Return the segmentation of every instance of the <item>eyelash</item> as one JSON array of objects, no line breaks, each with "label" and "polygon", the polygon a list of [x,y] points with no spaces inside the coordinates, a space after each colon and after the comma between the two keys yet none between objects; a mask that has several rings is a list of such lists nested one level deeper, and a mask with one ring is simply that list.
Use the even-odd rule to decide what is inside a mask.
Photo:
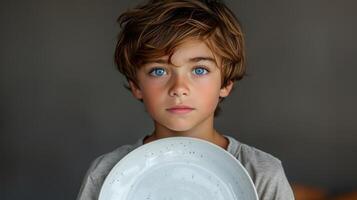
[{"label": "eyelash", "polygon": [[[154,67],[156,68],[152,68],[149,73],[149,75],[156,77],[162,77],[160,76],[154,75],[153,73],[157,70],[165,70],[164,68],[158,67]],[[195,71],[197,69],[202,69],[206,71],[204,74],[200,74],[196,76],[202,76],[210,72],[209,71],[207,68],[200,66],[201,67],[196,67],[192,70]]]}]

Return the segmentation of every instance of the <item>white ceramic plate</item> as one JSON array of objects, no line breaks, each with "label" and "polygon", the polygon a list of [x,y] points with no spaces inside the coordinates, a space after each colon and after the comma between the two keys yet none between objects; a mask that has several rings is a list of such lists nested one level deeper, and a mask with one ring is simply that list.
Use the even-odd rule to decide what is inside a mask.
[{"label": "white ceramic plate", "polygon": [[171,137],[154,141],[141,146],[128,154],[116,164],[110,172],[105,180],[100,193],[99,200],[259,200],[254,185],[247,172],[237,159],[220,147],[204,140],[187,137]]}]

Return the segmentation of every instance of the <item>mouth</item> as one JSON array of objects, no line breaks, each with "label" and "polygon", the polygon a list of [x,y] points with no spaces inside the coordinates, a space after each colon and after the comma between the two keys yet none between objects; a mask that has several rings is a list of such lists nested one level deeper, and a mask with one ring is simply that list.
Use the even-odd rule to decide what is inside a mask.
[{"label": "mouth", "polygon": [[168,111],[175,114],[185,114],[190,112],[195,109],[187,106],[176,106],[174,107],[167,109],[167,111]]}]

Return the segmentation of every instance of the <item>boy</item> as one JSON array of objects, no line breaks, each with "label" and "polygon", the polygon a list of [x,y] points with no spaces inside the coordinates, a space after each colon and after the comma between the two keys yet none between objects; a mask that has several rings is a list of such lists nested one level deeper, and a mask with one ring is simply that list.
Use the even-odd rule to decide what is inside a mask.
[{"label": "boy", "polygon": [[115,59],[120,72],[125,75],[129,84],[128,88],[136,99],[140,100],[153,120],[155,128],[151,134],[141,138],[136,144],[123,146],[107,154],[101,156],[94,161],[88,171],[77,199],[90,200],[97,199],[104,180],[114,165],[128,153],[139,146],[161,138],[177,136],[185,136],[203,139],[222,147],[238,159],[247,170],[255,184],[260,200],[290,200],[294,198],[291,188],[286,178],[280,161],[271,155],[239,142],[233,138],[217,132],[213,126],[214,118],[218,113],[219,109],[218,104],[231,92],[234,82],[240,80],[245,72],[244,42],[240,26],[233,14],[224,4],[218,1],[202,0],[151,0],[146,4],[126,12],[119,17],[118,21],[121,25],[122,29],[119,35],[115,55]]}]

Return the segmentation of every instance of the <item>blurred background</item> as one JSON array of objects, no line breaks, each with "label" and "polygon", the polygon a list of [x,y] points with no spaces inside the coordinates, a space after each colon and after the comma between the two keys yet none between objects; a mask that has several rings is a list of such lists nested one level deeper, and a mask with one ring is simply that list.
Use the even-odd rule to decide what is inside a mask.
[{"label": "blurred background", "polygon": [[[116,20],[121,12],[138,4],[138,0],[125,1],[119,0],[93,1],[75,0],[70,1],[48,0],[1,0],[0,5],[0,158],[0,200],[49,199],[54,200],[75,199],[86,171],[93,159],[122,145],[136,142],[140,137],[150,133],[153,127],[143,107],[123,86],[125,79],[115,68],[113,57],[117,34],[119,30]],[[356,199],[357,181],[357,125],[356,87],[357,61],[356,56],[357,36],[357,1],[307,0],[294,1],[276,0],[267,1],[249,0],[225,1],[241,21],[246,36],[248,63],[248,76],[238,83],[230,97],[222,105],[223,112],[216,120],[216,126],[219,131],[274,155],[282,161],[287,176],[294,188],[297,199]]]}]

